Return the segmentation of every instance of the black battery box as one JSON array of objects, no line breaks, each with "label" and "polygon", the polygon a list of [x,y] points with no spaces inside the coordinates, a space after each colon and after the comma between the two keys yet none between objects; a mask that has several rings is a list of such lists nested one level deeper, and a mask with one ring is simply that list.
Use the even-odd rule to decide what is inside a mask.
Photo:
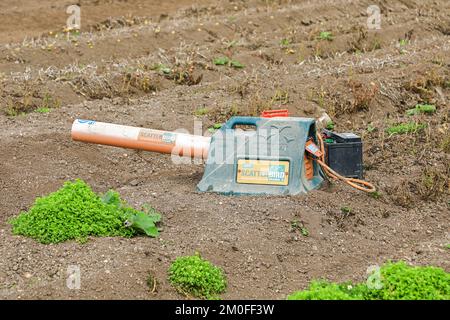
[{"label": "black battery box", "polygon": [[336,133],[329,130],[323,129],[322,132],[324,140],[325,156],[325,160],[327,165],[342,176],[354,178],[363,179],[363,161],[362,157],[363,147],[361,138],[353,133]]}]

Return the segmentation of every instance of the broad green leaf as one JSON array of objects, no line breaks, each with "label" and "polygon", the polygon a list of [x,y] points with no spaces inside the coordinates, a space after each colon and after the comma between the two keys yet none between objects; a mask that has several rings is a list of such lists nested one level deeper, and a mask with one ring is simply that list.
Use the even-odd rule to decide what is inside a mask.
[{"label": "broad green leaf", "polygon": [[244,65],[238,61],[234,60],[231,60],[230,65],[235,68],[244,68]]},{"label": "broad green leaf", "polygon": [[130,217],[129,221],[131,222],[131,227],[135,228],[142,231],[146,233],[147,235],[156,237],[159,233],[158,234],[158,229],[155,225],[155,221],[156,222],[160,221],[161,216],[158,214],[149,215],[143,212],[137,212],[136,214],[131,217]]},{"label": "broad green leaf", "polygon": [[227,65],[229,62],[230,61],[228,57],[222,57],[214,59],[214,61],[213,61],[215,65]]}]

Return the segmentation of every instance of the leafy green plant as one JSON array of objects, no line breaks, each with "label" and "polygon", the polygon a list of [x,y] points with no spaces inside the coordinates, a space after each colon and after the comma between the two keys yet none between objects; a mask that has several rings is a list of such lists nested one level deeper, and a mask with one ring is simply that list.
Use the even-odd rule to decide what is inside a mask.
[{"label": "leafy green plant", "polygon": [[[58,108],[61,106],[61,102],[56,98],[52,96],[48,93],[46,93],[43,98],[41,107],[37,109],[45,110],[49,110],[49,112],[51,108]],[[40,113],[44,113],[46,112],[42,112]]]},{"label": "leafy green plant", "polygon": [[367,132],[370,133],[374,132],[376,130],[376,126],[375,128],[371,123],[369,123],[367,128]]},{"label": "leafy green plant", "polygon": [[309,232],[307,228],[303,226],[300,228],[300,230],[301,234],[306,237],[309,236]]},{"label": "leafy green plant", "polygon": [[215,58],[213,61],[214,64],[217,65],[227,65],[229,63],[230,59],[227,57],[218,57],[220,58]]},{"label": "leafy green plant", "polygon": [[146,212],[134,209],[121,199],[118,193],[111,190],[102,196],[95,194],[92,190],[84,181],[78,179],[73,182],[69,181],[65,183],[61,189],[44,197],[38,198],[28,212],[22,212],[16,217],[10,220],[14,234],[27,236],[35,239],[45,244],[52,243],[57,243],[73,239],[82,242],[87,241],[87,236],[115,236],[130,237],[142,233],[155,237],[159,234],[158,228],[154,225],[161,219],[161,215],[151,208],[146,209]]},{"label": "leafy green plant", "polygon": [[382,195],[379,191],[373,191],[375,192],[371,192],[370,191],[369,196],[375,199],[380,199]]},{"label": "leafy green plant", "polygon": [[40,107],[35,110],[35,111],[39,113],[48,113],[50,112],[50,108],[44,107]]},{"label": "leafy green plant", "polygon": [[205,115],[210,111],[206,108],[200,108],[196,110],[195,110],[194,114],[197,116],[201,116]]},{"label": "leafy green plant", "polygon": [[218,57],[220,58],[216,58],[212,61],[216,65],[228,66],[236,68],[244,68],[245,66],[241,63],[239,61],[230,59],[227,57]]},{"label": "leafy green plant", "polygon": [[354,292],[351,285],[345,285],[330,283],[326,281],[320,280],[313,280],[308,289],[303,291],[299,291],[292,294],[287,297],[288,300],[361,300],[363,297],[360,288],[355,288]]},{"label": "leafy green plant", "polygon": [[348,206],[345,206],[341,207],[341,212],[345,214],[350,214],[352,212],[352,208]]},{"label": "leafy green plant", "polygon": [[410,122],[406,123],[402,123],[394,126],[389,127],[386,131],[391,135],[396,134],[415,133],[419,131],[424,129],[426,126],[426,124],[422,124],[415,122]]},{"label": "leafy green plant", "polygon": [[450,273],[446,273],[443,269],[431,266],[419,267],[408,266],[405,262],[401,261],[396,263],[388,262],[379,269],[380,279],[380,288],[370,288],[367,283],[362,283],[354,285],[351,283],[344,283],[340,284],[314,280],[306,290],[296,292],[288,296],[288,300],[392,300],[446,300],[450,299]]},{"label": "leafy green plant", "polygon": [[169,269],[169,280],[174,287],[181,293],[204,299],[216,299],[218,295],[224,292],[227,286],[227,282],[224,274],[221,268],[215,266],[208,261],[202,258],[197,252],[195,255],[182,257],[177,258],[171,265]]},{"label": "leafy green plant", "polygon": [[319,37],[319,41],[320,40],[332,41],[334,38],[332,33],[328,31],[324,31],[320,32],[318,39]]},{"label": "leafy green plant", "polygon": [[159,71],[166,75],[171,73],[172,71],[173,70],[169,67],[163,64],[156,64],[150,68],[152,69],[150,70],[154,70]]},{"label": "leafy green plant", "polygon": [[367,291],[366,298],[384,300],[433,300],[450,299],[450,273],[446,273],[443,269],[431,266],[419,267],[408,266],[405,262],[401,261],[396,263],[387,263],[380,269],[382,278],[383,287],[379,290],[373,289]]},{"label": "leafy green plant", "polygon": [[401,46],[405,46],[409,44],[409,40],[407,39],[400,39],[399,41],[399,45]]},{"label": "leafy green plant", "polygon": [[435,105],[425,104],[417,104],[415,107],[406,111],[406,114],[410,116],[415,115],[422,113],[429,113],[427,114],[433,113],[436,111],[436,107]]},{"label": "leafy green plant", "polygon": [[291,229],[294,233],[297,230],[304,236],[306,237],[309,236],[309,232],[307,228],[304,225],[304,223],[297,220],[293,220],[295,221],[291,221]]},{"label": "leafy green plant", "polygon": [[222,124],[220,123],[216,123],[214,124],[210,127],[208,129],[209,132],[213,133],[222,127]]},{"label": "leafy green plant", "polygon": [[291,44],[291,40],[286,38],[284,38],[280,41],[280,45],[283,46],[289,46]]},{"label": "leafy green plant", "polygon": [[331,130],[333,130],[335,126],[334,122],[333,121],[329,121],[326,125],[326,129]]}]

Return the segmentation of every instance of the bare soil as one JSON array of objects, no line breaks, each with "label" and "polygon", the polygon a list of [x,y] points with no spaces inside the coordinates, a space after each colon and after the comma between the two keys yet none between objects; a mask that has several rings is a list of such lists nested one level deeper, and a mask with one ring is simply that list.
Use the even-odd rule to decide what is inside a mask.
[{"label": "bare soil", "polygon": [[[63,32],[68,1],[9,0],[0,2],[0,259],[0,299],[183,299],[168,283],[166,270],[176,257],[197,252],[224,269],[229,285],[223,299],[265,298],[282,299],[295,290],[304,289],[311,279],[322,278],[334,281],[365,281],[367,267],[399,258],[415,265],[435,265],[450,271],[449,229],[450,207],[450,135],[449,131],[450,61],[450,2],[446,0],[306,1],[209,1],[79,0],[82,14],[81,34]],[[319,117],[326,111],[340,132],[351,131],[363,136],[366,179],[376,184],[381,197],[373,197],[336,182],[305,195],[281,197],[232,197],[195,191],[203,172],[202,164],[174,165],[169,156],[73,142],[69,130],[74,119],[81,118],[167,130],[185,128],[192,132],[195,120],[203,120],[203,130],[235,114],[256,115],[268,108],[288,108],[293,116]],[[65,180],[84,179],[99,193],[114,188],[136,208],[148,202],[163,214],[163,231],[159,238],[91,238],[85,245],[73,242],[45,246],[31,239],[13,235],[7,220],[32,206],[35,198],[59,189]],[[428,124],[421,132],[390,136],[385,131],[390,125],[412,120]],[[366,8],[376,3],[382,11],[382,30],[368,30]],[[81,290],[69,290],[66,283],[68,265],[81,266]],[[419,103],[433,103],[438,109],[433,115],[406,116],[405,111]],[[213,65],[213,58],[227,56],[246,65],[241,69]],[[145,280],[150,271],[157,277],[157,291],[151,294]],[[294,220],[304,224],[310,235],[291,230]],[[333,41],[317,39],[321,31],[332,31]],[[51,109],[47,114],[35,111],[42,107]],[[206,115],[195,112],[206,107]],[[174,71],[164,74],[164,66]]]}]

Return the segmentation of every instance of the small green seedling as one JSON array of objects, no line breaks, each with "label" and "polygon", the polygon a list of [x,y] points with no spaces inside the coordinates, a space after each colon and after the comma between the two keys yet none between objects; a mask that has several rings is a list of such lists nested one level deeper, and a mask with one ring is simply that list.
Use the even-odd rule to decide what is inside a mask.
[{"label": "small green seedling", "polygon": [[220,123],[215,123],[214,125],[208,128],[208,131],[212,133],[213,133],[222,127],[222,124]]},{"label": "small green seedling", "polygon": [[399,41],[399,45],[401,46],[405,46],[409,44],[409,40],[405,39],[400,39]]},{"label": "small green seedling", "polygon": [[334,38],[332,33],[328,31],[322,31],[324,32],[320,32],[318,39],[319,37],[319,41],[320,40],[332,41]]},{"label": "small green seedling", "polygon": [[234,60],[231,60],[230,62],[230,66],[236,68],[244,68],[244,65],[238,61]]},{"label": "small green seedling", "polygon": [[375,128],[371,123],[369,123],[367,128],[367,132],[370,133],[374,132],[376,130],[376,126]]},{"label": "small green seedling", "polygon": [[198,109],[193,113],[197,116],[203,116],[207,114],[208,114],[209,110],[206,108],[200,108]]},{"label": "small green seedling", "polygon": [[301,234],[306,237],[309,236],[309,232],[307,228],[303,226],[302,226],[300,230]]},{"label": "small green seedling", "polygon": [[302,235],[306,237],[309,236],[309,232],[307,228],[304,226],[303,222],[301,222],[297,220],[293,220],[291,223],[291,229],[294,233],[297,230],[299,230]]},{"label": "small green seedling", "polygon": [[430,114],[435,112],[436,111],[436,107],[435,105],[425,104],[417,104],[415,107],[406,111],[406,114],[410,116],[419,114],[423,113]]},{"label": "small green seedling", "polygon": [[230,59],[227,57],[218,57],[220,58],[215,58],[213,62],[216,65],[227,65],[229,63]]},{"label": "small green seedling", "polygon": [[165,65],[160,63],[156,64],[151,67],[151,70],[154,70],[159,71],[165,74],[170,74],[172,71],[172,69]]},{"label": "small green seedling", "polygon": [[414,122],[407,122],[409,123],[404,123],[389,127],[386,132],[390,134],[391,135],[396,134],[415,133],[421,130],[423,130],[426,126],[426,124],[422,124]]},{"label": "small green seedling", "polygon": [[381,198],[381,193],[377,191],[375,191],[370,193],[369,192],[369,196],[370,196],[375,199],[377,199]]},{"label": "small green seedling", "polygon": [[228,66],[236,68],[244,68],[244,65],[238,61],[230,59],[227,57],[220,57],[214,59],[213,62],[215,65],[226,66]]},{"label": "small green seedling", "polygon": [[333,121],[329,121],[326,125],[326,129],[331,130],[333,130],[335,126],[334,122]]},{"label": "small green seedling", "polygon": [[48,113],[50,112],[50,108],[46,107],[40,107],[36,109],[35,112],[40,113]]},{"label": "small green seedling", "polygon": [[341,207],[341,212],[347,215],[351,213],[352,212],[352,208],[348,206],[345,206]]},{"label": "small green seedling", "polygon": [[291,42],[289,39],[285,38],[284,38],[280,41],[280,45],[283,46],[288,46],[292,43]]}]

